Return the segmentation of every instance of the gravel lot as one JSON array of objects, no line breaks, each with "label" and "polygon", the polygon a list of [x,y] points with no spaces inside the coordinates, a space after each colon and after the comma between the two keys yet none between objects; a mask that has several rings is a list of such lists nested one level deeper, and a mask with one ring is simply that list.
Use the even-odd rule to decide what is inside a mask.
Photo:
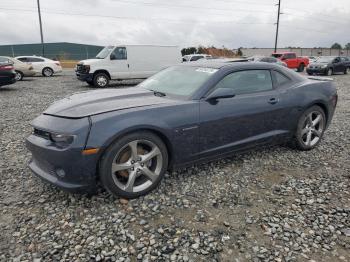
[{"label": "gravel lot", "polygon": [[[131,201],[115,199],[102,190],[97,195],[90,197],[65,193],[33,177],[26,164],[30,157],[23,140],[31,132],[30,121],[42,112],[52,102],[75,92],[91,90],[87,85],[76,80],[72,72],[67,71],[63,75],[50,78],[34,77],[0,90],[0,261],[217,261],[350,261],[350,76],[339,75],[333,76],[338,87],[339,103],[333,122],[319,147],[311,152],[300,152],[284,147],[266,148],[203,165],[196,166],[167,175],[157,190],[147,196]],[[128,86],[115,85],[114,88],[123,88]]]}]

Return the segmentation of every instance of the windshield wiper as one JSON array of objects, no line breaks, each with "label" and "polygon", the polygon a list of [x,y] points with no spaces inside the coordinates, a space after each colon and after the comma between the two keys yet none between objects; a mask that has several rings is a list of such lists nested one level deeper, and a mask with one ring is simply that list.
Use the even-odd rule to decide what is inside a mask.
[{"label": "windshield wiper", "polygon": [[166,94],[162,92],[158,91],[150,90],[152,91],[153,91],[153,92],[155,96],[164,97],[166,96]]}]

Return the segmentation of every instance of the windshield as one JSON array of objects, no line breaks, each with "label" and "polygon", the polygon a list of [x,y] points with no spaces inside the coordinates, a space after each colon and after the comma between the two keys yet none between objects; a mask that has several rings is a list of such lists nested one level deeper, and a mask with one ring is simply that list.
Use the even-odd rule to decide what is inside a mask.
[{"label": "windshield", "polygon": [[332,62],[335,57],[321,57],[317,59],[316,62],[321,63],[328,63]]},{"label": "windshield", "polygon": [[108,46],[104,48],[96,55],[97,60],[98,59],[103,59],[107,57],[114,48],[114,46]]},{"label": "windshield", "polygon": [[183,96],[188,97],[200,88],[214,73],[218,71],[217,69],[200,67],[175,66],[166,69],[149,78],[140,84],[139,86],[155,92],[159,92],[168,95]]},{"label": "windshield", "polygon": [[283,55],[284,54],[279,54],[275,53],[277,54],[272,54],[273,57],[278,58],[282,57]]}]

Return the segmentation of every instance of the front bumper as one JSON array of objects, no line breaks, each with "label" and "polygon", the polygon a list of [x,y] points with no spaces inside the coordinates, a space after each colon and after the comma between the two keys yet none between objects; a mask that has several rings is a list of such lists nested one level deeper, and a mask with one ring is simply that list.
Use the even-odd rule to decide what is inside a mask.
[{"label": "front bumper", "polygon": [[[26,145],[28,149],[32,154],[32,158],[29,163],[29,167],[33,173],[43,180],[64,190],[75,193],[92,193],[96,191],[96,161],[95,156],[85,156],[81,154],[81,150],[73,149],[58,149],[51,146],[49,141],[43,138],[31,134],[26,141]],[[61,174],[63,170],[64,175]]]},{"label": "front bumper", "polygon": [[91,82],[93,81],[93,74],[89,73],[85,73],[77,72],[76,70],[76,75],[77,77],[80,81]]},{"label": "front bumper", "polygon": [[328,70],[327,66],[326,68],[308,68],[307,67],[306,72],[311,75],[316,74],[326,74]]}]

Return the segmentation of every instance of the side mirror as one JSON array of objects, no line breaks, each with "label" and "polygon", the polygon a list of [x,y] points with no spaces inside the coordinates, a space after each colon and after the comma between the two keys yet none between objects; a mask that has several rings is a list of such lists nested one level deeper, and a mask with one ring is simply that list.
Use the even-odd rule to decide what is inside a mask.
[{"label": "side mirror", "polygon": [[207,96],[206,101],[211,101],[226,98],[231,98],[235,96],[234,90],[230,88],[217,88],[211,93]]},{"label": "side mirror", "polygon": [[113,52],[110,56],[110,60],[116,60],[116,57],[114,53]]}]

